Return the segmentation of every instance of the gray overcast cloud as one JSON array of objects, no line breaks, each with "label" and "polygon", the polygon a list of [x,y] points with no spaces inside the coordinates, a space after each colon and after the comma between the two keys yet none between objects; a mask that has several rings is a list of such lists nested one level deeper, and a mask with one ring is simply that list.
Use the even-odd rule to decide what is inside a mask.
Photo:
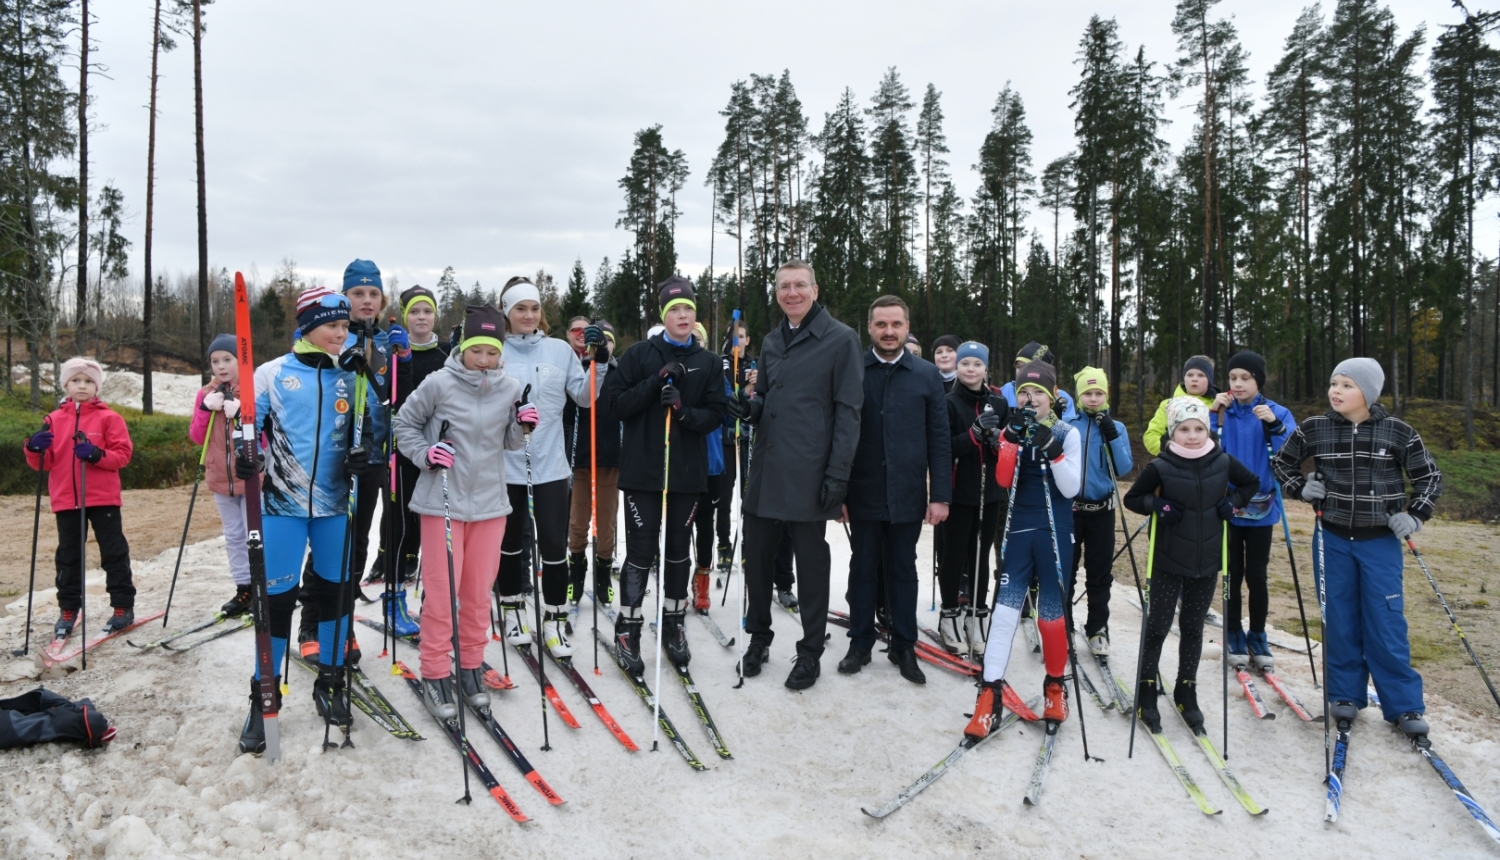
[{"label": "gray overcast cloud", "polygon": [[[1104,4],[987,2],[868,3],[764,2],[741,5],[673,2],[504,4],[477,2],[221,0],[207,8],[204,54],[210,257],[213,265],[270,275],[281,258],[295,259],[303,273],[335,282],[350,259],[368,257],[406,286],[433,283],[444,266],[454,265],[461,283],[498,287],[506,277],[544,267],[562,282],[576,256],[592,276],[602,256],[617,259],[630,237],[614,227],[634,131],[660,122],[667,146],[685,150],[692,173],[680,199],[679,266],[692,275],[709,263],[709,195],[703,176],[723,133],[722,109],[734,80],[789,70],[814,134],[846,85],[866,104],[887,67],[896,66],[917,103],[929,81],[942,91],[952,172],[962,195],[973,193],[975,159],[995,97],[1008,80],[1026,102],[1036,170],[1073,147],[1069,90],[1077,80],[1076,48],[1090,14],[1117,17],[1127,50],[1144,44],[1148,58],[1165,65],[1175,57],[1169,0]],[[92,82],[97,130],[91,140],[93,188],[112,180],[123,190],[132,215],[133,275],[140,276],[151,13],[151,3],[96,2],[98,59],[109,71]],[[155,257],[158,273],[196,269],[191,44],[163,57]],[[1225,0],[1218,11],[1233,16],[1248,52],[1257,96],[1302,6],[1300,0]],[[1425,23],[1429,41],[1459,14],[1447,0],[1407,0],[1390,4],[1403,34]],[[1174,147],[1192,130],[1194,98],[1188,93],[1168,105]],[[714,264],[722,271],[734,261],[720,240]]]}]

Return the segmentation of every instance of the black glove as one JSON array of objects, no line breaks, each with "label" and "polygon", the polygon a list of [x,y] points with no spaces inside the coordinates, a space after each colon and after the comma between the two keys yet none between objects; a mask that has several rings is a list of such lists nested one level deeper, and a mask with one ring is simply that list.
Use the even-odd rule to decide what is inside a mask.
[{"label": "black glove", "polygon": [[1233,502],[1228,496],[1223,496],[1218,499],[1215,504],[1217,514],[1221,520],[1227,521],[1233,518],[1235,509]]},{"label": "black glove", "polygon": [[682,403],[680,391],[671,384],[667,384],[661,389],[660,398],[661,405],[670,409],[677,410],[681,408]]},{"label": "black glove", "polygon": [[606,339],[602,339],[593,345],[593,353],[592,357],[593,361],[602,364],[608,364],[611,354],[609,341]]},{"label": "black glove", "polygon": [[747,405],[741,397],[735,396],[729,396],[725,402],[725,413],[728,418],[735,420],[740,420],[745,417],[747,410]]},{"label": "black glove", "polygon": [[1109,415],[1108,410],[1102,410],[1094,415],[1094,420],[1097,425],[1102,436],[1107,443],[1112,443],[1118,439],[1120,435],[1120,431],[1119,427],[1116,423]]},{"label": "black glove", "polygon": [[593,346],[599,344],[605,340],[603,329],[599,326],[595,324],[590,324],[584,328],[584,340],[585,346]]},{"label": "black glove", "polygon": [[1026,433],[1028,424],[1034,419],[1034,413],[1027,409],[1013,409],[1010,412],[1004,434],[1005,441],[1014,444],[1020,444]]},{"label": "black glove", "polygon": [[843,505],[847,492],[848,481],[826,476],[822,483],[820,495],[820,504],[823,510],[838,509]]},{"label": "black glove", "polygon": [[1038,450],[1047,461],[1055,461],[1063,455],[1063,443],[1061,438],[1054,435],[1050,427],[1044,424],[1038,424],[1030,441],[1031,445]]},{"label": "black glove", "polygon": [[264,465],[264,457],[258,451],[253,454],[253,459],[245,457],[242,451],[235,457],[235,475],[242,480],[248,480],[257,475],[262,469]]},{"label": "black glove", "polygon": [[367,366],[367,361],[364,351],[356,346],[345,349],[338,357],[338,366],[343,372],[361,373]]},{"label": "black glove", "polygon": [[676,380],[680,381],[686,378],[687,372],[686,366],[679,362],[669,362],[662,367],[658,373],[658,377],[662,380],[664,385],[670,384],[667,380]]},{"label": "black glove", "polygon": [[350,447],[346,457],[345,466],[347,475],[356,478],[362,478],[369,472],[372,465],[369,458],[369,449],[362,445]]},{"label": "black glove", "polygon": [[987,440],[994,436],[1000,425],[1000,416],[991,409],[986,409],[978,414],[970,429],[983,440]]},{"label": "black glove", "polygon": [[1152,501],[1153,509],[1162,523],[1168,526],[1174,526],[1182,521],[1184,515],[1180,506],[1175,502],[1159,496],[1155,496]]}]

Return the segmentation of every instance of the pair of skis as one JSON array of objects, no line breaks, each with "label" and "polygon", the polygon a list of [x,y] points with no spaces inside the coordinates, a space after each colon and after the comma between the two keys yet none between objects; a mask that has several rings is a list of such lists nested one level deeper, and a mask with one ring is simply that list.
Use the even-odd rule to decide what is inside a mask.
[{"label": "pair of skis", "polygon": [[160,618],[165,614],[165,610],[137,617],[133,623],[128,626],[112,632],[99,632],[85,642],[68,646],[69,637],[55,638],[38,653],[42,663],[47,669],[70,661],[108,641]]},{"label": "pair of skis", "polygon": [[[395,737],[408,740],[419,741],[425,738],[400,713],[394,706],[357,666],[350,666],[350,676],[354,686],[349,690],[352,704],[379,726]],[[315,675],[319,670],[319,666],[296,654],[292,654],[290,660]]]},{"label": "pair of skis", "polygon": [[[232,617],[217,611],[209,620],[175,633],[144,644],[137,644],[127,639],[126,644],[140,650],[152,650],[160,648],[167,652],[180,653],[251,627],[254,623],[253,615],[246,613]],[[213,630],[213,632],[195,639],[181,640],[207,630]]]},{"label": "pair of skis", "polygon": [[[1273,670],[1259,668],[1258,672],[1298,718],[1305,722],[1321,722],[1323,717],[1313,717],[1300,700]],[[1252,711],[1258,719],[1274,719],[1276,715],[1268,709],[1251,675],[1250,668],[1244,665],[1234,665],[1233,670]]]},{"label": "pair of skis", "polygon": [[[1261,816],[1268,812],[1267,808],[1261,807],[1242,786],[1212,742],[1205,728],[1201,727],[1194,729],[1183,716],[1183,724],[1193,735],[1195,740],[1221,780],[1250,816]],[[1204,815],[1218,815],[1221,811],[1214,807],[1192,777],[1166,737],[1164,730],[1153,730],[1142,718],[1142,724],[1189,797]],[[1169,701],[1166,705],[1181,716],[1181,712]]]}]

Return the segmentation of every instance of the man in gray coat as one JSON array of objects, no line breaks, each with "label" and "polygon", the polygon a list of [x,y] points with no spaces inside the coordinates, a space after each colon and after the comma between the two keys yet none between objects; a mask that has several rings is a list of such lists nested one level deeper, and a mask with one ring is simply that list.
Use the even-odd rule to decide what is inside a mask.
[{"label": "man in gray coat", "polygon": [[770,606],[777,550],[784,526],[795,556],[804,636],[797,644],[797,661],[785,685],[798,690],[811,687],[818,679],[827,623],[831,553],[825,537],[826,522],[840,517],[859,435],[863,369],[858,335],[820,306],[814,272],[807,262],[792,260],[777,269],[775,293],[786,319],[764,338],[754,393],[734,407],[756,428],[744,494],[744,538],[746,547],[747,629],[751,641],[743,657],[743,675],[758,676],[773,637]]}]

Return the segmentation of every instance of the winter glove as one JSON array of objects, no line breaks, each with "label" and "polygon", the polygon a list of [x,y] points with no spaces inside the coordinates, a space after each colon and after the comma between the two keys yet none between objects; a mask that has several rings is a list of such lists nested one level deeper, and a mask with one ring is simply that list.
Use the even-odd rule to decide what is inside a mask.
[{"label": "winter glove", "polygon": [[1119,427],[1115,421],[1110,418],[1108,410],[1102,410],[1094,415],[1094,419],[1106,443],[1112,443],[1118,439],[1120,435],[1120,431]]},{"label": "winter glove", "polygon": [[98,464],[104,455],[104,450],[85,440],[75,443],[74,455],[77,459],[88,462],[90,464]]},{"label": "winter glove", "polygon": [[1182,521],[1184,515],[1179,505],[1175,502],[1159,496],[1154,496],[1152,503],[1153,508],[1161,523],[1168,526],[1174,526]]},{"label": "winter glove", "polygon": [[204,396],[202,400],[202,408],[207,411],[220,411],[224,408],[225,396],[221,391],[212,391]]},{"label": "winter glove", "polygon": [[247,458],[241,453],[235,456],[235,475],[242,480],[248,480],[255,476],[264,468],[264,457],[257,451],[253,460]]},{"label": "winter glove", "polygon": [[364,478],[369,471],[372,465],[369,458],[369,449],[362,445],[349,448],[345,463],[346,475],[356,478]]},{"label": "winter glove", "polygon": [[25,447],[30,451],[34,453],[43,453],[50,449],[53,443],[54,437],[50,429],[44,429],[30,436]]},{"label": "winter glove", "polygon": [[658,373],[658,377],[663,381],[663,385],[670,384],[669,380],[681,380],[685,378],[687,374],[687,370],[683,364],[679,362],[669,362],[662,367]]},{"label": "winter glove", "polygon": [[675,410],[680,410],[682,405],[681,393],[675,386],[668,384],[661,389],[660,396],[660,401],[662,406]]},{"label": "winter glove", "polygon": [[1232,519],[1235,514],[1235,508],[1232,500],[1227,496],[1223,496],[1218,499],[1215,504],[1216,511],[1220,519],[1227,521]]},{"label": "winter glove", "polygon": [[822,509],[826,511],[832,509],[837,511],[843,504],[847,493],[848,481],[825,475],[820,492],[820,504]]},{"label": "winter glove", "polygon": [[451,468],[454,464],[455,450],[448,442],[439,442],[428,448],[426,456],[428,469],[433,470]]},{"label": "winter glove", "polygon": [[339,369],[345,372],[360,373],[366,369],[368,365],[364,351],[360,348],[351,346],[343,351],[338,357],[337,361]]},{"label": "winter glove", "polygon": [[994,412],[992,408],[987,408],[978,414],[971,428],[972,432],[982,439],[988,441],[994,436],[1000,425],[1000,419],[998,414]]},{"label": "winter glove", "polygon": [[1420,531],[1422,524],[1420,520],[1407,512],[1399,512],[1390,516],[1388,520],[1388,526],[1398,539],[1404,543],[1414,534]]},{"label": "winter glove", "polygon": [[516,404],[516,422],[522,424],[528,432],[534,430],[539,423],[539,412],[535,405],[528,402],[524,403],[518,401]]},{"label": "winter glove", "polygon": [[1004,433],[1004,440],[1014,445],[1020,445],[1025,436],[1028,425],[1035,415],[1028,410],[1016,409],[1012,408],[1009,417]]},{"label": "winter glove", "polygon": [[225,399],[223,403],[223,412],[226,418],[232,420],[238,416],[240,408],[240,401],[237,399]]},{"label": "winter glove", "polygon": [[1303,501],[1315,504],[1324,500],[1327,496],[1327,489],[1325,484],[1316,477],[1308,479],[1301,492],[1301,497]]},{"label": "winter glove", "polygon": [[742,398],[731,395],[725,400],[725,413],[728,418],[734,420],[740,420],[744,418],[747,411],[746,404]]},{"label": "winter glove", "polygon": [[1044,424],[1038,424],[1032,437],[1030,444],[1041,453],[1044,458],[1050,462],[1055,461],[1063,456],[1064,449],[1061,437],[1054,436],[1050,427]]},{"label": "winter glove", "polygon": [[595,362],[607,365],[610,360],[611,354],[610,342],[606,339],[601,338],[598,342],[593,345],[593,352],[592,357]]},{"label": "winter glove", "polygon": [[404,328],[396,324],[392,324],[387,331],[387,342],[390,349],[399,354],[402,362],[411,359],[409,354],[411,346],[409,334]]}]

